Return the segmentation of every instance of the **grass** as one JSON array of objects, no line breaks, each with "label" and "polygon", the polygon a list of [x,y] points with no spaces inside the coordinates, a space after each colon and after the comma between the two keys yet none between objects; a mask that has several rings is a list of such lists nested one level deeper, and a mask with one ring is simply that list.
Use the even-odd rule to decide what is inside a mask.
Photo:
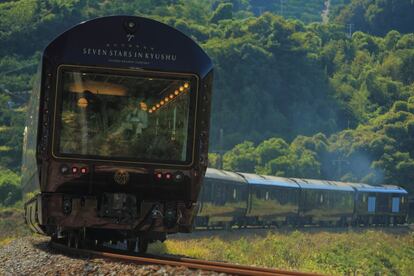
[{"label": "grass", "polygon": [[[150,253],[183,255],[196,258],[259,266],[298,271],[315,272],[332,275],[413,275],[414,265],[414,231],[404,228],[360,229],[314,229],[290,230],[254,230],[216,231],[198,232],[191,234],[185,234],[171,235],[167,241],[150,245]],[[17,205],[9,208],[0,207],[0,247],[7,245],[14,239],[32,234],[24,223],[22,206]]]},{"label": "grass", "polygon": [[310,272],[315,272],[332,275],[412,275],[414,268],[414,232],[407,229],[384,229],[380,230],[334,230],[330,231],[318,230],[266,231],[258,230],[248,231],[244,230],[224,233],[212,232],[201,234],[196,233],[188,236],[181,235],[173,236],[163,244],[157,243],[150,247],[151,253],[160,253],[177,254],[197,258],[212,260],[219,260],[227,262]]},{"label": "grass", "polygon": [[19,237],[26,236],[31,234],[30,230],[24,222],[23,211],[22,205],[17,204],[12,207],[0,207],[0,247],[4,246],[11,242],[14,239]]}]

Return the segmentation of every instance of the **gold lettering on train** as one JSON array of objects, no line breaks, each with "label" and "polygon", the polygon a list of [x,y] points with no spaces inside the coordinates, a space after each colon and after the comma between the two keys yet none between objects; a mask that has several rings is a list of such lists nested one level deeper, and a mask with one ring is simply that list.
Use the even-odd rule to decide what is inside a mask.
[{"label": "gold lettering on train", "polygon": [[121,50],[113,49],[91,48],[82,48],[82,54],[86,56],[102,56],[126,58],[135,59],[143,59],[149,61],[173,61],[173,62],[177,60],[177,55],[172,53],[149,52],[140,50]]}]

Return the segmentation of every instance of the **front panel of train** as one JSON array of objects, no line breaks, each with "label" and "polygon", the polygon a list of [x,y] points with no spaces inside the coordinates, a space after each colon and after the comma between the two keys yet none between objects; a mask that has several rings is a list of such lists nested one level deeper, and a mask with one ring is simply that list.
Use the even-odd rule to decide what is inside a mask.
[{"label": "front panel of train", "polygon": [[37,160],[40,174],[39,224],[51,235],[66,229],[104,229],[127,233],[156,232],[187,232],[191,230],[201,183],[207,165],[207,161],[212,78],[212,62],[198,45],[177,30],[155,21],[137,17],[116,16],[96,19],[80,24],[55,39],[44,51],[43,59]]}]

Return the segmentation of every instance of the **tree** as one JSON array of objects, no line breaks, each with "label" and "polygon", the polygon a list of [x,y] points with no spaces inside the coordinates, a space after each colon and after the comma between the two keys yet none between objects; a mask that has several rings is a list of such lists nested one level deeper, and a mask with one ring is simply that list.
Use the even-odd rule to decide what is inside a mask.
[{"label": "tree", "polygon": [[22,199],[22,191],[19,185],[20,184],[20,180],[17,174],[14,173],[8,170],[1,170],[0,168],[0,205],[9,206]]},{"label": "tree", "polygon": [[231,3],[220,3],[212,15],[211,19],[209,20],[213,23],[218,23],[218,21],[228,19],[232,19],[233,15],[232,11],[233,9],[233,4]]},{"label": "tree", "polygon": [[257,164],[257,156],[255,152],[254,144],[250,141],[246,141],[237,145],[231,150],[224,154],[223,161],[223,165],[224,169],[233,171],[248,172],[254,172]]}]

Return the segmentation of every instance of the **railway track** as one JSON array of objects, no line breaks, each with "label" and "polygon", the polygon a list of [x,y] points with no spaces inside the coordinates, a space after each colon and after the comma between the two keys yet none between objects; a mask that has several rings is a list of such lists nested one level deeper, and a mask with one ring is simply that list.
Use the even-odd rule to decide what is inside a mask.
[{"label": "railway track", "polygon": [[122,252],[116,252],[116,250],[104,250],[82,249],[70,248],[62,244],[54,242],[50,242],[50,246],[55,249],[69,254],[86,255],[98,257],[113,260],[134,263],[136,264],[180,266],[191,269],[195,269],[225,273],[233,275],[272,276],[298,275],[301,276],[315,276],[321,274],[308,273],[293,271],[287,271],[275,269],[248,266],[232,264],[221,262],[200,260],[182,257],[161,256],[148,254],[136,255],[129,255]]}]

